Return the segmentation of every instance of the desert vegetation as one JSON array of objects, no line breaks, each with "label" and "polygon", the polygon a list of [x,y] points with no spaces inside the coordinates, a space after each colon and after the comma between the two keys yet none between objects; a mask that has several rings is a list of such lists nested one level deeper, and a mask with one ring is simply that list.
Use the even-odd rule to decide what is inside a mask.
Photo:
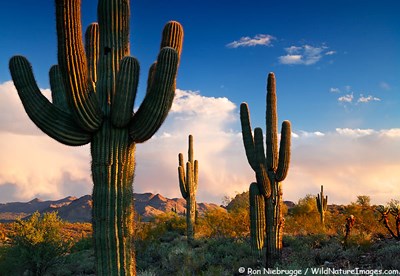
[{"label": "desert vegetation", "polygon": [[[225,204],[225,210],[212,210],[199,217],[196,223],[195,240],[187,244],[186,227],[186,216],[170,212],[156,216],[149,222],[136,222],[134,244],[137,250],[136,257],[138,275],[246,275],[238,273],[238,268],[243,267],[261,268],[265,266],[266,247],[261,248],[261,254],[254,254],[250,240],[250,221],[249,192],[243,192]],[[304,269],[312,267],[327,267],[339,269],[400,269],[400,262],[398,258],[400,251],[400,242],[391,235],[381,217],[381,213],[375,209],[380,206],[374,206],[361,200],[345,205],[329,205],[325,214],[325,226],[321,225],[315,195],[305,195],[293,207],[287,208],[285,204],[282,212],[285,220],[281,261],[274,266],[283,269]],[[93,238],[90,223],[69,223],[61,221],[54,212],[41,215],[36,213],[26,220],[19,220],[13,223],[1,224],[0,275],[67,275],[95,275],[95,268]],[[352,214],[356,219],[346,242],[346,220]],[[396,225],[395,217],[389,217],[388,222],[393,229]]]}]

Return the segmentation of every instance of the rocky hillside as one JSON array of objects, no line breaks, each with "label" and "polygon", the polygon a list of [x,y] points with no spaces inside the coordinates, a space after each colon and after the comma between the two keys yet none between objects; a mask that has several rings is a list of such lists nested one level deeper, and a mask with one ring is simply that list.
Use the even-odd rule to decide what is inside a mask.
[{"label": "rocky hillside", "polygon": [[[57,211],[60,217],[66,221],[75,222],[91,222],[92,199],[90,195],[86,195],[79,198],[73,197],[66,197],[66,198],[54,201],[43,201],[37,198],[34,199],[28,202],[16,202],[0,204],[0,222],[9,222],[19,218],[29,217],[33,212],[38,211],[42,213],[45,212]],[[177,210],[177,214],[183,214],[186,207],[186,201],[182,198],[174,198],[172,199],[166,198],[159,194],[146,193],[142,194],[136,193],[134,195],[136,213],[138,218],[144,221],[151,219],[151,217],[167,212],[172,211],[172,209]],[[209,210],[215,209],[223,207],[210,203],[198,203],[197,208],[200,215]]]}]

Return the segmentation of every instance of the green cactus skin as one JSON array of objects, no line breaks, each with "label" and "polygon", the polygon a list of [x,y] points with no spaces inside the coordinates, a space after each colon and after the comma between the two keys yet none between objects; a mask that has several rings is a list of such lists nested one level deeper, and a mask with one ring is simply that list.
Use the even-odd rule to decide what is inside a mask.
[{"label": "green cactus skin", "polygon": [[253,137],[248,106],[245,102],[240,105],[240,115],[243,139],[246,155],[249,163],[251,167],[255,172],[258,187],[260,192],[265,197],[266,235],[265,243],[266,247],[266,263],[267,267],[273,267],[275,263],[279,261],[281,257],[284,220],[282,213],[282,182],[286,177],[288,172],[290,160],[291,128],[290,121],[283,121],[282,125],[280,145],[278,153],[277,112],[277,103],[276,94],[275,77],[273,73],[269,73],[267,85],[266,122],[266,154],[264,150],[263,139],[263,133],[261,128],[255,128]]},{"label": "green cactus skin", "polygon": [[133,243],[134,215],[133,204],[133,183],[135,164],[135,145],[151,138],[161,125],[169,112],[175,93],[175,82],[183,38],[183,30],[181,25],[175,21],[168,22],[164,28],[160,50],[157,61],[153,64],[146,95],[137,112],[133,114],[133,108],[139,77],[139,62],[133,57],[129,56],[129,28],[130,6],[128,0],[100,0],[98,4],[99,23],[93,23],[86,29],[84,49],[81,29],[80,0],[56,0],[56,19],[58,42],[58,65],[53,66],[50,71],[50,81],[53,99],[53,104],[41,94],[34,77],[30,63],[22,56],[13,56],[9,64],[11,75],[26,112],[33,122],[44,132],[56,140],[66,145],[77,146],[91,143],[93,191],[93,226],[96,266],[96,275],[136,275],[136,270]]},{"label": "green cactus skin", "polygon": [[265,235],[265,207],[264,196],[260,192],[257,183],[253,182],[249,188],[250,214],[250,230],[251,246],[254,253],[258,254],[259,258],[261,256],[263,245],[264,247]]},{"label": "green cactus skin", "polygon": [[178,171],[179,185],[182,196],[186,201],[186,205],[187,213],[186,211],[187,234],[188,242],[192,242],[194,239],[195,230],[196,212],[196,194],[198,186],[198,170],[199,162],[194,159],[193,140],[193,136],[189,135],[188,161],[186,164],[186,175],[185,172],[185,165],[183,159],[183,154],[179,152],[178,159],[179,164]]},{"label": "green cactus skin", "polygon": [[320,194],[317,195],[316,200],[317,205],[317,209],[320,215],[320,220],[322,225],[324,226],[325,224],[325,211],[327,211],[327,208],[328,196],[324,197],[323,189],[323,185],[321,185],[321,189]]}]

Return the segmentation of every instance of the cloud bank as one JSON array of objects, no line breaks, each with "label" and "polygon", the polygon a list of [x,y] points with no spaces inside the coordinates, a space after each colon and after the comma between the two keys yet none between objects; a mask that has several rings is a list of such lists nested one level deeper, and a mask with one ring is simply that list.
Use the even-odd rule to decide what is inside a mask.
[{"label": "cloud bank", "polygon": [[[183,152],[186,161],[188,146],[188,134],[194,135],[194,154],[199,163],[200,178],[198,192],[198,201],[221,203],[221,199],[226,195],[231,196],[248,189],[250,183],[255,180],[254,174],[247,162],[240,132],[237,106],[227,98],[206,97],[195,91],[178,90],[170,113],[164,124],[154,137],[145,143],[136,145],[136,169],[134,187],[135,192],[147,192],[160,193],[168,197],[180,197],[177,173],[178,153]],[[293,125],[292,142],[292,159],[288,176],[283,185],[284,199],[296,201],[307,194],[316,194],[322,184],[330,198],[330,203],[348,203],[356,200],[356,195],[370,195],[373,203],[384,203],[397,196],[400,183],[400,129],[388,129],[384,130],[337,128],[329,132],[296,130]],[[40,132],[27,117],[11,82],[0,84],[0,110],[6,110],[0,118],[0,202],[27,201],[35,197],[46,199],[56,199],[70,195],[79,196],[90,193],[92,189],[90,169],[90,160],[89,147],[69,147],[61,145]],[[18,122],[18,128],[12,125]]]},{"label": "cloud bank", "polygon": [[399,160],[400,148],[400,129],[392,129],[382,130],[338,128],[334,131],[325,133],[323,135],[299,134],[298,138],[293,139],[292,161],[291,170],[284,184],[284,194],[291,198],[295,197],[295,192],[309,193],[316,194],[320,185],[324,185],[324,189],[330,198],[330,203],[348,203],[356,200],[356,195],[370,195],[374,204],[384,204],[392,198],[399,198],[396,190],[400,183],[400,164]]}]

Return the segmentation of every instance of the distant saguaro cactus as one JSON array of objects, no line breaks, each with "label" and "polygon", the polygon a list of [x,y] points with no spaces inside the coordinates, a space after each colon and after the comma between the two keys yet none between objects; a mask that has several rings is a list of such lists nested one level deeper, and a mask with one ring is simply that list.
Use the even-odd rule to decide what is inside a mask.
[{"label": "distant saguaro cactus", "polygon": [[266,122],[266,153],[264,149],[263,138],[263,133],[261,128],[255,128],[253,137],[248,106],[246,103],[242,103],[240,109],[240,113],[243,141],[248,161],[256,176],[257,184],[260,194],[264,195],[265,203],[265,210],[266,236],[265,240],[266,248],[266,261],[267,267],[271,267],[281,258],[283,228],[284,224],[284,219],[282,213],[282,187],[281,183],[286,177],[288,172],[290,160],[291,128],[290,121],[283,121],[282,126],[279,153],[278,152],[278,131],[277,106],[275,77],[273,73],[269,73],[267,85]]},{"label": "distant saguaro cactus", "polygon": [[30,63],[23,56],[13,56],[10,61],[11,75],[27,114],[40,129],[54,139],[66,145],[77,146],[91,143],[93,190],[93,227],[96,275],[136,275],[133,241],[134,217],[132,184],[134,176],[135,161],[134,154],[136,143],[141,143],[151,138],[164,121],[171,107],[174,96],[175,82],[183,38],[183,29],[179,23],[171,21],[164,27],[159,55],[150,70],[146,95],[137,112],[133,114],[133,108],[139,77],[139,64],[135,57],[130,56],[129,32],[130,0],[98,0],[98,23],[91,24],[86,30],[84,47],[81,27],[80,0],[56,0],[56,19],[58,43],[58,65],[53,66],[50,71],[50,82],[54,103],[49,102],[41,93],[35,81]]},{"label": "distant saguaro cactus", "polygon": [[189,134],[189,139],[188,160],[186,164],[186,175],[185,172],[185,164],[183,160],[183,154],[179,152],[178,159],[179,165],[178,170],[178,174],[180,190],[183,198],[186,199],[186,209],[187,237],[189,242],[193,241],[194,237],[195,230],[196,210],[196,195],[198,184],[198,161],[194,159],[193,140],[193,136]]},{"label": "distant saguaro cactus", "polygon": [[323,185],[321,185],[321,189],[320,194],[317,195],[316,200],[317,205],[317,209],[320,215],[320,220],[322,225],[324,226],[325,222],[325,212],[327,209],[328,196],[324,197],[323,189]]}]

